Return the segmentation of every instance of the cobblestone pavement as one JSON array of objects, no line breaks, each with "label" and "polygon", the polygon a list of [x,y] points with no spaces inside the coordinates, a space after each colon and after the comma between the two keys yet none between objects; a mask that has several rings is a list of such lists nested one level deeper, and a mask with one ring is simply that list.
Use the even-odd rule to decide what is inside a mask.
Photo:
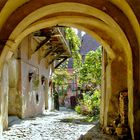
[{"label": "cobblestone pavement", "polygon": [[80,138],[81,134],[83,135],[94,126],[93,124],[77,123],[64,122],[60,121],[63,119],[70,118],[81,118],[81,116],[76,114],[75,112],[69,109],[61,108],[61,110],[60,111],[48,112],[46,111],[43,115],[37,116],[37,117],[24,120],[22,120],[16,119],[11,127],[8,128],[8,130],[3,132],[4,140],[76,140]]}]

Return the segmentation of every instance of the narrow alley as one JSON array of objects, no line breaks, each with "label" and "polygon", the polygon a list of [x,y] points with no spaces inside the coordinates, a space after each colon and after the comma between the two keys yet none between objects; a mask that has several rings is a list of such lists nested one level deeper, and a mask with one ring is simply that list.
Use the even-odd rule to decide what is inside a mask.
[{"label": "narrow alley", "polygon": [[[78,140],[89,139],[89,137],[95,140],[96,139],[102,140],[100,139],[107,140],[113,139],[115,138],[110,138],[109,136],[99,133],[96,127],[96,130],[92,130],[92,136],[84,136],[91,128],[93,129],[96,123],[94,123],[90,124],[79,121],[79,120],[83,119],[83,117],[79,115],[74,111],[70,109],[62,108],[61,107],[60,111],[47,112],[47,111],[42,115],[33,118],[22,120],[21,120],[17,118],[12,118],[11,116],[9,125],[11,125],[7,130],[3,132],[4,140]],[[71,122],[67,121],[73,118],[76,121]]]}]

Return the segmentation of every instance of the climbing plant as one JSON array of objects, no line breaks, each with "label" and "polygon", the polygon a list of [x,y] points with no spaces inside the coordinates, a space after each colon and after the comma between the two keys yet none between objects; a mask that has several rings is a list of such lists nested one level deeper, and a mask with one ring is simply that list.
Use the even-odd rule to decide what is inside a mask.
[{"label": "climbing plant", "polygon": [[73,29],[69,27],[66,27],[65,30],[66,35],[66,39],[68,40],[70,48],[72,53],[73,63],[73,68],[76,70],[80,69],[80,68],[82,65],[82,59],[81,55],[79,51],[80,51],[81,41],[80,39]]},{"label": "climbing plant", "polygon": [[85,60],[82,64],[82,58],[80,52],[79,53],[81,42],[79,38],[72,28],[65,28],[66,36],[66,37],[69,42],[70,47],[72,52],[73,63],[74,73],[78,78],[81,86],[84,84],[86,84],[90,83],[96,85],[100,85],[101,83],[101,63],[102,51],[101,47],[97,47],[99,48],[95,51],[90,51],[90,52],[86,54]]}]

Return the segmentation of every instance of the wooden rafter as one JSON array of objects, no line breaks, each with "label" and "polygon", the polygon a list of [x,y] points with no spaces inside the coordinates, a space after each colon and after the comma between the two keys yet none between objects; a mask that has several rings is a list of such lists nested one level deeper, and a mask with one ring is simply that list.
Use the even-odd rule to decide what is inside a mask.
[{"label": "wooden rafter", "polygon": [[38,51],[41,47],[45,45],[51,38],[51,37],[52,36],[48,37],[40,43],[37,47],[34,52]]},{"label": "wooden rafter", "polygon": [[59,62],[55,67],[56,68],[60,66],[63,62],[67,60],[67,57],[66,57],[62,59],[63,60]]}]

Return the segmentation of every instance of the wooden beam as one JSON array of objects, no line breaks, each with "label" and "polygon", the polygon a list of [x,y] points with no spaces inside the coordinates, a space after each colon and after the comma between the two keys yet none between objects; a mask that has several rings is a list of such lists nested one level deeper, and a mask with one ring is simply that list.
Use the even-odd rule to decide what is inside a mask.
[{"label": "wooden beam", "polygon": [[50,37],[52,36],[48,37],[39,44],[35,50],[34,53],[37,51],[44,45],[52,38]]},{"label": "wooden beam", "polygon": [[43,58],[47,57],[50,53],[58,49],[57,47],[54,47],[46,53]]},{"label": "wooden beam", "polygon": [[53,64],[53,61],[57,59],[58,57],[59,59],[59,56],[64,52],[59,52],[61,53],[57,54],[57,56],[52,59],[53,60],[49,62],[49,66],[52,62]]},{"label": "wooden beam", "polygon": [[67,60],[67,57],[64,57],[66,58],[62,58],[64,59],[58,63],[55,67],[56,68],[60,66],[63,62]]}]

